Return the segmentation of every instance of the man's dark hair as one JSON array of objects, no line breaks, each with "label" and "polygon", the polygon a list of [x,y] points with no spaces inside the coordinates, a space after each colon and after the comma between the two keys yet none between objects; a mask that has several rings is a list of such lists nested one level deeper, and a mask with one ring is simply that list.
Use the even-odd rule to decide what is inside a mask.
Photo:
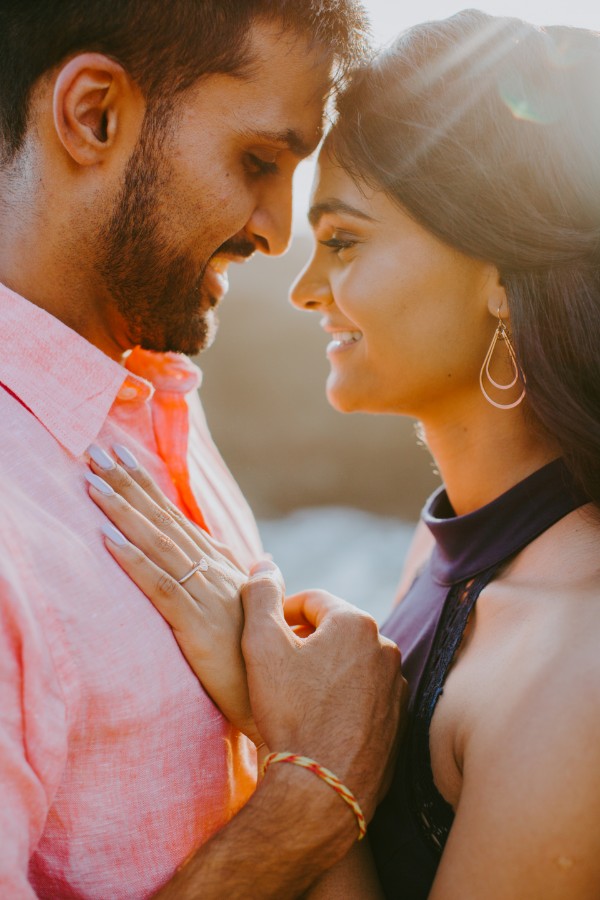
[{"label": "man's dark hair", "polygon": [[475,11],[465,11],[446,20],[417,26],[404,34],[374,62],[363,65],[338,100],[339,119],[326,141],[331,156],[353,176],[381,190],[442,241],[470,256],[493,263],[499,271],[507,296],[518,361],[526,379],[527,408],[553,439],[588,496],[600,505],[600,146],[600,33],[565,27],[538,28],[513,18],[497,18]]},{"label": "man's dark hair", "polygon": [[279,22],[282,29],[304,36],[343,72],[358,60],[366,47],[367,23],[360,0],[109,0],[0,0],[0,158],[10,162],[21,147],[28,124],[28,108],[33,86],[41,76],[70,56],[86,51],[103,53],[119,62],[139,84],[150,106],[158,104],[164,108],[166,99],[178,95],[204,75],[216,73],[243,74],[249,63],[248,37],[252,23],[259,20]]}]

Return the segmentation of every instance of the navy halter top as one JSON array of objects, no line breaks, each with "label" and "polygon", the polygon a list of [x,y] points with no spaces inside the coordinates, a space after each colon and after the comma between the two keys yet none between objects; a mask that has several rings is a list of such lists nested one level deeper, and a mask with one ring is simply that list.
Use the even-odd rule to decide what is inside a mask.
[{"label": "navy halter top", "polygon": [[368,831],[379,876],[386,897],[407,900],[426,900],[455,814],[437,790],[433,781],[429,745],[429,727],[448,672],[463,635],[470,613],[481,591],[518,552],[561,518],[588,501],[576,488],[562,460],[556,460],[536,472],[487,505],[465,516],[456,516],[443,487],[434,493],[427,503],[421,517],[435,538],[433,553],[381,631],[397,643],[402,653],[403,671],[409,686],[408,721],[393,782],[387,797],[379,807]]}]

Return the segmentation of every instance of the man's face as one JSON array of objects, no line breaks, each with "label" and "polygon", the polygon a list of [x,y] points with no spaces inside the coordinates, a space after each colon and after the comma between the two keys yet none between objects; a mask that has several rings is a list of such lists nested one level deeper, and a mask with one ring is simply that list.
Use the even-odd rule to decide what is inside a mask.
[{"label": "man's face", "polygon": [[147,116],[137,147],[129,160],[117,198],[101,230],[97,268],[110,299],[108,314],[111,330],[123,350],[137,344],[151,350],[195,353],[210,344],[216,327],[215,307],[227,291],[226,266],[232,261],[242,261],[256,250],[276,255],[285,251],[290,238],[292,174],[299,160],[315,148],[321,133],[323,98],[328,86],[329,69],[309,50],[303,39],[267,26],[256,27],[251,40],[257,58],[249,78],[209,75],[180,100],[176,114],[163,123]]}]

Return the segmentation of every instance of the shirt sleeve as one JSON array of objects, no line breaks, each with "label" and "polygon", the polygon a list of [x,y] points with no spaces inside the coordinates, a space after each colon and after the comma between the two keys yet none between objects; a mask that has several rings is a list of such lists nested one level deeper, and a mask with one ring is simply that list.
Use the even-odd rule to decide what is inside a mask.
[{"label": "shirt sleeve", "polygon": [[36,896],[28,880],[29,860],[41,837],[48,812],[65,766],[67,742],[67,721],[66,708],[42,616],[33,606],[18,571],[16,562],[5,545],[0,542],[0,896],[23,899]]}]

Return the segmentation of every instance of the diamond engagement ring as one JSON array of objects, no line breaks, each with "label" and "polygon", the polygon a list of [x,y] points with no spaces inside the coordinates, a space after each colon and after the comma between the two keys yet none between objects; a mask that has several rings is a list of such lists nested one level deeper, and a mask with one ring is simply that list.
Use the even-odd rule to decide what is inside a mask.
[{"label": "diamond engagement ring", "polygon": [[190,570],[180,579],[178,579],[178,584],[182,585],[189,579],[198,571],[207,571],[209,567],[207,560],[203,557],[201,560],[194,564]]}]

